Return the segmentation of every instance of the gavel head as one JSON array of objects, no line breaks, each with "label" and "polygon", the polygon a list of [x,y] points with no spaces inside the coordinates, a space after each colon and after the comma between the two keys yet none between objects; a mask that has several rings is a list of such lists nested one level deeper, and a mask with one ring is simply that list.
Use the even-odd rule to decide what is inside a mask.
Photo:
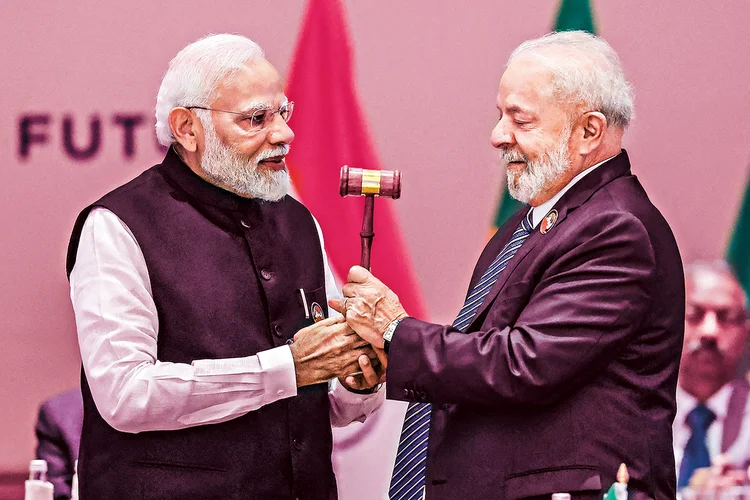
[{"label": "gavel head", "polygon": [[352,168],[345,165],[341,168],[340,177],[340,193],[341,197],[354,196],[373,195],[398,199],[401,193],[401,172],[398,170],[371,170],[356,168]]}]

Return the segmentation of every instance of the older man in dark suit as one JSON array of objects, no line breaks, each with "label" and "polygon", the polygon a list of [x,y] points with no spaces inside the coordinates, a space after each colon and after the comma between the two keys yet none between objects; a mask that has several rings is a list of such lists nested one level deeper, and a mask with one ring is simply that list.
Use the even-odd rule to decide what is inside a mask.
[{"label": "older man in dark suit", "polygon": [[603,490],[613,483],[620,463],[630,469],[629,498],[675,499],[675,476],[671,427],[675,412],[675,392],[684,326],[684,284],[681,260],[672,232],[631,171],[627,153],[621,147],[623,133],[633,113],[632,92],[613,49],[601,39],[582,32],[566,32],[526,42],[513,53],[500,82],[497,103],[500,118],[490,138],[506,165],[510,194],[531,206],[520,211],[491,239],[475,267],[464,306],[452,326],[433,324],[408,316],[391,290],[361,267],[352,268],[342,301],[332,301],[359,335],[388,352],[388,397],[410,401],[396,459],[390,493],[390,499],[490,499],[549,498],[553,492],[570,492],[574,499],[601,499]]},{"label": "older man in dark suit", "polygon": [[36,458],[45,460],[48,465],[47,479],[54,485],[54,500],[68,500],[71,496],[71,486],[74,473],[74,465],[78,457],[83,419],[83,402],[80,388],[75,388],[55,395],[44,401],[39,410],[38,418],[34,428],[37,439]]}]

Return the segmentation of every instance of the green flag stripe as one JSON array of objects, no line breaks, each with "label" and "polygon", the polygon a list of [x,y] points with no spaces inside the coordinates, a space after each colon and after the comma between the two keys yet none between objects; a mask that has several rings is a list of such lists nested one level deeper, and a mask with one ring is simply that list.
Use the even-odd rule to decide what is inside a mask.
[{"label": "green flag stripe", "polygon": [[[581,30],[595,33],[594,18],[590,2],[590,0],[562,0],[558,9],[554,29],[556,31]],[[507,190],[507,186],[503,186],[499,205],[494,222],[496,228],[501,226],[511,216],[525,205],[511,197]]]},{"label": "green flag stripe", "polygon": [[739,212],[731,239],[730,239],[727,251],[727,260],[733,268],[741,284],[746,291],[750,291],[750,180],[749,182]]},{"label": "green flag stripe", "polygon": [[561,31],[580,30],[595,33],[595,29],[593,15],[589,0],[563,0],[560,5],[557,16],[555,27],[555,31]]},{"label": "green flag stripe", "polygon": [[493,225],[498,228],[516,212],[526,205],[511,197],[506,186],[503,190],[499,208]]}]

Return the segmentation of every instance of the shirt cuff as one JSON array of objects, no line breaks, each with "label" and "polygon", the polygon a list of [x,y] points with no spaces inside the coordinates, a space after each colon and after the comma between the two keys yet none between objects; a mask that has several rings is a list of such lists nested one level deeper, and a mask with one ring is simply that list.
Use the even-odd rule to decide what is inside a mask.
[{"label": "shirt cuff", "polygon": [[297,388],[295,368],[291,350],[288,345],[284,345],[272,349],[261,351],[257,354],[261,370],[264,376],[264,390],[266,397],[268,403],[281,399],[297,395]]}]

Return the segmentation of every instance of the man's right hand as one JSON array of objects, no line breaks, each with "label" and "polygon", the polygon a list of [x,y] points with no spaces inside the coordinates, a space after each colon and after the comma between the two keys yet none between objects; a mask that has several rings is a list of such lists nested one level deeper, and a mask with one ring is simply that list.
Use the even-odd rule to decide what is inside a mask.
[{"label": "man's right hand", "polygon": [[370,345],[353,332],[346,324],[344,318],[338,317],[323,320],[300,330],[294,335],[294,341],[290,346],[295,366],[296,378],[298,387],[325,382],[337,377],[344,377],[360,370],[358,359],[363,353],[372,359],[378,359]]}]

